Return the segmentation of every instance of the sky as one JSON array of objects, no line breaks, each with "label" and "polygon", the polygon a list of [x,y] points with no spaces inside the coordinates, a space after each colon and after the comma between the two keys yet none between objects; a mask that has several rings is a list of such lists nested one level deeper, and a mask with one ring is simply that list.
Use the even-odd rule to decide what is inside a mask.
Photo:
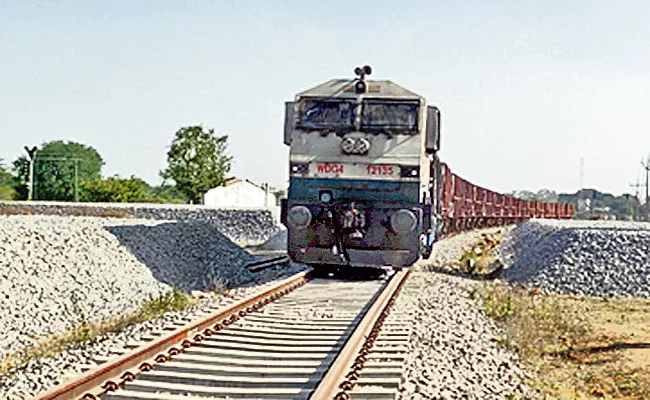
[{"label": "sky", "polygon": [[549,189],[573,193],[580,188],[580,158],[584,158],[584,186],[617,194],[635,191],[629,185],[643,178],[640,161],[650,153],[650,8],[645,1],[353,1],[120,1],[0,1],[0,157],[8,164],[24,152],[23,147],[53,140],[77,141],[95,147],[105,160],[103,175],[138,176],[155,185],[161,182],[158,172],[166,166],[166,153],[176,131],[183,126],[199,124],[228,136],[229,154],[234,158],[231,175],[284,188],[288,183],[288,149],[283,143],[283,102],[292,100],[295,94],[333,78],[352,78],[354,66],[372,65],[374,79],[389,79],[427,98],[442,110],[442,158],[456,173],[477,184],[498,191]]}]

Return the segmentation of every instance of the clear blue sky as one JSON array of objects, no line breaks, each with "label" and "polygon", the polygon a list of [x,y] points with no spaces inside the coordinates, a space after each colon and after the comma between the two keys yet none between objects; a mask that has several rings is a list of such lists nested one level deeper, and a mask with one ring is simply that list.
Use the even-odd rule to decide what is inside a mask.
[{"label": "clear blue sky", "polygon": [[59,1],[37,2],[0,0],[0,157],[9,163],[22,153],[23,145],[58,139],[79,141],[94,146],[105,159],[104,175],[139,176],[152,183],[159,183],[158,171],[165,166],[167,147],[178,127],[200,123],[229,136],[234,176],[285,186],[288,150],[282,143],[283,101],[291,100],[295,93],[334,77],[351,77],[354,66],[370,63],[374,69],[373,77],[390,79],[434,101],[443,111],[443,158],[458,173],[476,183],[500,191],[547,188],[562,191],[578,190],[580,156],[585,158],[585,186],[616,193],[628,191],[640,172],[640,159],[650,151],[650,12],[646,1],[380,1],[364,2],[342,1],[221,1]]}]

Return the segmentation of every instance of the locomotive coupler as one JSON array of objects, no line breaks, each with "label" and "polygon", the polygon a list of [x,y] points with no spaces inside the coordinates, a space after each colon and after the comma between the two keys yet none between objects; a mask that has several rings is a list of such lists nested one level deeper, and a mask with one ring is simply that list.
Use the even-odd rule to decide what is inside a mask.
[{"label": "locomotive coupler", "polygon": [[366,216],[365,212],[356,208],[354,203],[350,203],[348,209],[343,211],[341,217],[341,224],[343,232],[347,234],[349,239],[362,239],[367,231],[365,230],[366,224]]},{"label": "locomotive coupler", "polygon": [[347,263],[349,263],[349,257],[346,250],[342,239],[341,228],[338,222],[338,219],[334,209],[331,207],[325,207],[323,214],[327,223],[332,227],[332,232],[336,239],[336,243],[332,246],[331,251],[332,255],[337,256]]}]

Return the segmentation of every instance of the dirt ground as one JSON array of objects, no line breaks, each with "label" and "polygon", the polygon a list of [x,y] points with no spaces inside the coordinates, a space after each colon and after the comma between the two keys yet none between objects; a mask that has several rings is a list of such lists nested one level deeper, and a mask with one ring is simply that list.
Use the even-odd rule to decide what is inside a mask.
[{"label": "dirt ground", "polygon": [[591,328],[589,338],[575,344],[573,351],[555,360],[555,368],[550,368],[550,374],[543,380],[555,387],[549,391],[560,398],[575,399],[592,399],[596,398],[619,399],[650,399],[650,300],[637,298],[617,299],[579,298],[559,295],[564,300],[583,309],[583,317]]},{"label": "dirt ground", "polygon": [[644,299],[630,299],[600,300],[588,299],[583,301],[587,302],[590,316],[589,320],[593,322],[595,330],[603,335],[604,345],[619,351],[621,356],[626,360],[627,365],[633,368],[650,368],[650,300]]}]

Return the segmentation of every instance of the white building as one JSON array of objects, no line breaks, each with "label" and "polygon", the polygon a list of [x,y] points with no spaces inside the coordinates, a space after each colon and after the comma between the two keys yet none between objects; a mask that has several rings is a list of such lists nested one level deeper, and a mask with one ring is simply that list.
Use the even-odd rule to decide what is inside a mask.
[{"label": "white building", "polygon": [[262,185],[256,184],[248,180],[242,180],[235,178],[231,178],[222,186],[211,189],[204,194],[204,205],[212,207],[275,207],[279,204],[273,189],[266,184]]}]

